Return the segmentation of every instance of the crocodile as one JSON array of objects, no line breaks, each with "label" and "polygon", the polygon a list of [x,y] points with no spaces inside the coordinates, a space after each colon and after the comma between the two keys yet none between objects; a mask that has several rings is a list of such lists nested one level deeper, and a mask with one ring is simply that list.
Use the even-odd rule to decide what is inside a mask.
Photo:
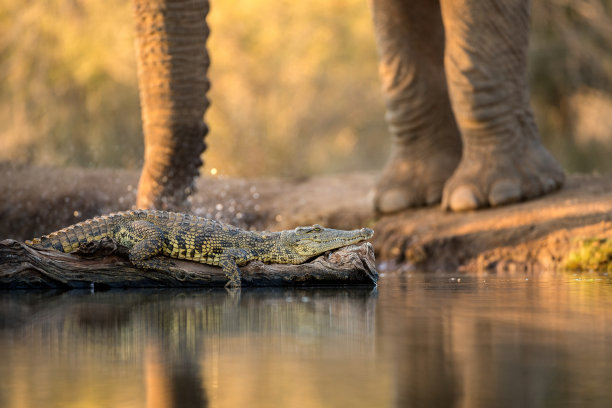
[{"label": "crocodile", "polygon": [[240,267],[255,259],[266,263],[299,264],[328,251],[367,240],[373,236],[373,230],[366,228],[349,231],[326,228],[316,225],[277,232],[266,232],[249,231],[217,221],[189,214],[152,210],[131,210],[95,217],[41,237],[26,241],[28,245],[67,253],[75,251],[85,244],[107,237],[128,248],[130,262],[137,268],[164,271],[172,269],[174,265],[168,258],[182,259],[221,267],[228,279],[226,287],[241,287]]}]

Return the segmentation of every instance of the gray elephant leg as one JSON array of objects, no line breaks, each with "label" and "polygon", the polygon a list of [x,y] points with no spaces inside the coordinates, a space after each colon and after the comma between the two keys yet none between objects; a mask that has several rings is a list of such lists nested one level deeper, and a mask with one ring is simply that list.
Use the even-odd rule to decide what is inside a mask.
[{"label": "gray elephant leg", "polygon": [[530,4],[529,0],[441,0],[442,15],[446,32],[445,66],[452,105],[461,133],[463,144],[463,153],[460,165],[446,184],[443,197],[443,208],[458,211],[505,204],[535,197],[559,188],[564,180],[563,170],[541,144],[530,105],[526,70]]},{"label": "gray elephant leg", "polygon": [[438,2],[429,0],[371,0],[371,5],[380,60],[379,68],[387,110],[386,118],[393,140],[392,154],[377,185],[375,203],[376,210],[388,213],[411,207],[432,204],[440,201],[444,184],[458,164],[461,154],[461,143],[459,133],[453,116],[447,89],[443,64],[444,54],[444,31]]},{"label": "gray elephant leg", "polygon": [[208,31],[205,19],[209,6],[208,0],[177,1],[163,0],[133,0],[136,26],[138,73],[145,146],[145,159],[139,183],[137,208],[179,209],[185,207],[187,198],[191,192],[202,162],[200,157],[205,148],[204,137],[208,130],[202,119],[208,105],[206,93],[210,85],[206,77],[209,61],[206,46]]}]

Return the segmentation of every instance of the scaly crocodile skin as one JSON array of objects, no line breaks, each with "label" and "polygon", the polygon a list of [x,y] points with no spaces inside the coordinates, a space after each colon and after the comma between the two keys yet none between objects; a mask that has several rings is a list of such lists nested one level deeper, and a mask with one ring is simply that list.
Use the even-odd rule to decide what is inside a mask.
[{"label": "scaly crocodile skin", "polygon": [[150,210],[133,210],[105,215],[81,222],[44,236],[26,242],[26,244],[70,253],[84,244],[108,237],[129,249],[129,259],[136,267],[164,271],[174,267],[168,258],[182,259],[221,267],[229,280],[227,286],[239,287],[241,283],[239,267],[253,260],[269,263],[298,264],[327,251],[363,241],[373,236],[373,230],[366,228],[350,231],[328,229],[317,225],[278,232],[263,232],[245,231],[233,226],[212,220],[187,214]]}]

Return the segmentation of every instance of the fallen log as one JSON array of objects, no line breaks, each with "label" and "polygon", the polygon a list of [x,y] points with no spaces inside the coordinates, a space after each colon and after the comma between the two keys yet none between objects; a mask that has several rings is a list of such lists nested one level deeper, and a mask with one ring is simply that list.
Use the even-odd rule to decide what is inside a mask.
[{"label": "fallen log", "polygon": [[[0,242],[0,288],[6,289],[81,288],[140,288],[163,287],[213,287],[224,286],[227,280],[221,268],[193,262],[172,259],[175,265],[174,269],[164,272],[134,268],[127,258],[127,250],[109,239],[93,242],[70,254],[44,249],[35,248],[18,241],[8,239]],[[241,268],[242,286],[309,286],[332,285],[376,285],[378,275],[375,264],[373,246],[368,242],[357,245],[348,246],[319,256],[306,263],[298,265],[265,264],[261,262],[252,262]]]}]

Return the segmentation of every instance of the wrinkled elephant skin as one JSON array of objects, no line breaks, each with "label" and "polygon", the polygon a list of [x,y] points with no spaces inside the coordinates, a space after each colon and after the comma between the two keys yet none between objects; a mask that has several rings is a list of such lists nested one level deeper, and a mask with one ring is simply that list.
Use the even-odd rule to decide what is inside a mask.
[{"label": "wrinkled elephant skin", "polygon": [[[564,182],[563,170],[541,144],[530,105],[526,71],[530,0],[370,0],[380,58],[380,71],[387,110],[387,121],[393,140],[393,152],[377,186],[374,205],[382,214],[441,202],[443,208],[458,211],[507,204],[539,196],[559,188]],[[208,10],[208,0],[179,1],[159,0],[133,0],[136,20],[139,83],[145,141],[145,161],[140,179],[137,208],[180,209],[184,207],[202,163],[200,157],[205,148],[204,137],[208,131],[202,119],[208,104],[206,96],[209,84],[206,76],[209,62],[205,44],[209,32],[205,19]]]},{"label": "wrinkled elephant skin", "polygon": [[442,208],[458,211],[506,204],[539,196],[559,188],[564,180],[564,172],[541,144],[530,105],[526,71],[530,4],[529,0],[442,0],[438,3],[430,0],[371,0],[380,59],[380,70],[387,109],[387,120],[393,139],[393,153],[379,181],[375,197],[375,206],[380,212],[387,213],[442,201]]},{"label": "wrinkled elephant skin", "polygon": [[201,155],[205,148],[204,138],[208,129],[203,121],[203,116],[209,104],[206,95],[209,85],[207,74],[209,59],[206,48],[208,29],[205,18],[209,8],[208,0],[175,1],[155,0],[133,0],[135,20],[139,85],[145,143],[145,158],[138,189],[137,208],[178,209],[186,208],[186,200],[192,190],[202,164]]}]

